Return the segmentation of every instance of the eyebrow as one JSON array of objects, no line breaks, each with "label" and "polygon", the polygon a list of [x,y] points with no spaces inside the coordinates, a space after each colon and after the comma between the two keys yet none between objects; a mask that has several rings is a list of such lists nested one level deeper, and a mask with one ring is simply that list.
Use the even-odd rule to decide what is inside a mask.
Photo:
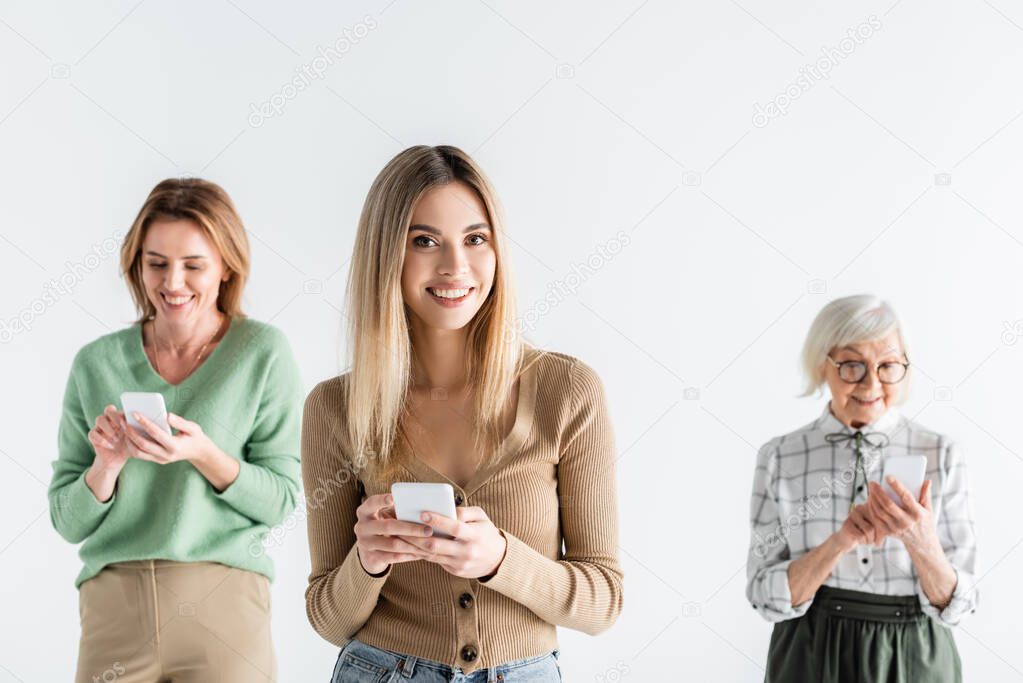
[{"label": "eyebrow", "polygon": [[[409,231],[418,230],[440,236],[442,231],[434,227],[423,224],[415,224],[410,226]],[[475,223],[464,228],[463,234],[476,230],[491,230],[490,224],[485,223]]]},{"label": "eyebrow", "polygon": [[[204,259],[208,257],[202,255],[190,255],[182,257],[184,259]],[[162,258],[169,258],[164,255],[151,250],[146,252],[147,256],[148,255],[156,256]]]}]

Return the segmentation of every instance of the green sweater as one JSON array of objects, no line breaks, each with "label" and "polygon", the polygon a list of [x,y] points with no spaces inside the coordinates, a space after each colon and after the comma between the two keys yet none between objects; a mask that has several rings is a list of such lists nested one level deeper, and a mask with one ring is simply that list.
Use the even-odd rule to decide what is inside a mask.
[{"label": "green sweater", "polygon": [[[208,358],[179,385],[169,385],[153,369],[143,349],[139,324],[100,338],[81,349],[75,357],[65,393],[58,437],[58,454],[48,495],[51,520],[56,530],[71,543],[83,542],[79,553],[84,565],[75,586],[96,575],[107,564],[122,561],[157,559],[216,562],[273,577],[273,563],[264,551],[263,541],[270,527],[280,524],[296,505],[300,478],[299,444],[304,393],[294,357],[284,334],[268,324],[235,317],[224,337]],[[163,465],[130,458],[120,473],[114,495],[105,503],[99,502],[83,480],[96,455],[86,435],[108,403],[119,407],[122,391],[161,392],[168,410],[198,424],[221,450],[242,462],[237,479],[220,494],[188,461]]]}]

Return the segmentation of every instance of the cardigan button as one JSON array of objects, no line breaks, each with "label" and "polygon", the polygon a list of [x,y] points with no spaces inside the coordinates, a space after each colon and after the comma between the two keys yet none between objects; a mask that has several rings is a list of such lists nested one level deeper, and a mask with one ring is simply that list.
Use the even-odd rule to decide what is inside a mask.
[{"label": "cardigan button", "polygon": [[463,504],[464,500],[463,496],[459,493],[456,493],[455,498],[455,502],[456,506],[460,506]]},{"label": "cardigan button", "polygon": [[461,653],[461,657],[464,661],[469,662],[475,661],[478,655],[478,651],[476,647],[472,645],[467,645],[462,648]]},{"label": "cardigan button", "polygon": [[470,593],[464,593],[459,596],[458,601],[461,608],[466,609],[470,608],[472,605],[474,600],[473,597]]}]

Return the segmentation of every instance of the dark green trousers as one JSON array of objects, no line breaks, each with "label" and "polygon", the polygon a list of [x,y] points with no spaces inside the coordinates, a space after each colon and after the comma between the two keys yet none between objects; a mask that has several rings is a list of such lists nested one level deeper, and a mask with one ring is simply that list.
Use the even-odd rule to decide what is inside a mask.
[{"label": "dark green trousers", "polygon": [[770,642],[765,682],[770,683],[962,683],[960,659],[950,630],[922,613],[917,596],[888,596],[822,586],[818,591],[810,608],[804,616],[776,624]]}]

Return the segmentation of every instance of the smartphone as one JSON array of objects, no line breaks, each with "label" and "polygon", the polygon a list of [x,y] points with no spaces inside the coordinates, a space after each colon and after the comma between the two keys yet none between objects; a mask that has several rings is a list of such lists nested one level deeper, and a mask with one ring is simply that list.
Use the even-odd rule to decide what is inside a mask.
[{"label": "smartphone", "polygon": [[167,417],[167,412],[163,395],[156,392],[122,392],[121,397],[121,404],[127,423],[146,435],[146,431],[142,426],[132,415],[137,412],[143,415],[170,435],[171,431]]},{"label": "smartphone", "polygon": [[898,505],[902,505],[901,499],[887,483],[887,477],[892,476],[900,482],[918,501],[925,478],[927,459],[925,455],[906,455],[904,456],[891,456],[883,460],[883,469],[882,486],[891,499]]},{"label": "smartphone", "polygon": [[[394,500],[395,514],[397,519],[422,524],[421,513],[428,512],[455,519],[457,518],[453,487],[446,483],[425,483],[399,482],[391,484],[391,493]],[[453,537],[434,528],[433,535],[449,539]]]}]

